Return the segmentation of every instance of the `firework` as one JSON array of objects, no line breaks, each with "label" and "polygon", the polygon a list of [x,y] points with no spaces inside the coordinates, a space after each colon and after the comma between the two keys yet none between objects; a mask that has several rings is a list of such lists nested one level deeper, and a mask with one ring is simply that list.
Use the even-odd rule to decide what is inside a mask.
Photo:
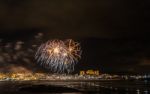
[{"label": "firework", "polygon": [[81,51],[80,44],[70,39],[69,39],[65,41],[59,40],[51,40],[43,44],[39,47],[37,52],[36,53],[35,58],[40,65],[45,67],[46,68],[47,68],[54,72],[61,73],[65,72],[69,73],[73,71],[74,71],[74,67],[75,65],[81,57]]}]

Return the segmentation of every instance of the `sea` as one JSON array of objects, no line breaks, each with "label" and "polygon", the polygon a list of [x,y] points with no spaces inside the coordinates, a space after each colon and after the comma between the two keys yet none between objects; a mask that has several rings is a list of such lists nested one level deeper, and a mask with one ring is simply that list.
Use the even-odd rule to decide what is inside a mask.
[{"label": "sea", "polygon": [[52,81],[46,80],[38,81],[0,81],[0,94],[150,94],[150,81],[146,80],[104,80],[95,81],[93,80],[87,81],[80,80],[82,81],[77,80],[79,81],[68,80],[70,81],[64,80],[65,81],[59,80],[54,80]]}]

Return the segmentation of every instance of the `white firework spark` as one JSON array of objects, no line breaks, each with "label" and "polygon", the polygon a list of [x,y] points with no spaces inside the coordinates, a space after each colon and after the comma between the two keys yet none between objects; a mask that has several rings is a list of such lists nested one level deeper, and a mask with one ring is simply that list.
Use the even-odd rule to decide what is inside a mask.
[{"label": "white firework spark", "polygon": [[52,40],[47,42],[43,44],[39,47],[37,52],[36,53],[35,58],[40,65],[45,67],[46,68],[47,68],[54,72],[61,73],[66,72],[70,73],[70,72],[74,71],[74,67],[75,65],[81,57],[81,49],[80,44],[70,39],[69,39],[65,41],[59,40]]}]

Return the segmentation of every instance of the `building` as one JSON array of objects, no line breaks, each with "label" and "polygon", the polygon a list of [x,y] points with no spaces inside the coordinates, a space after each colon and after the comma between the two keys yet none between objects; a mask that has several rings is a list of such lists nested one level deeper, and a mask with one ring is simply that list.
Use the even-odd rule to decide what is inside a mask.
[{"label": "building", "polygon": [[87,71],[82,70],[81,72],[80,70],[80,75],[93,75],[98,76],[100,74],[99,70],[85,70]]}]

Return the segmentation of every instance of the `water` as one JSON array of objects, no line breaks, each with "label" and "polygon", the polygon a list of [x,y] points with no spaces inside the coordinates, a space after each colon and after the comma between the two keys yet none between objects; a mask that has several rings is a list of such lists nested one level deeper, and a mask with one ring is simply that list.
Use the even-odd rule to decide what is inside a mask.
[{"label": "water", "polygon": [[148,81],[128,81],[121,80],[117,81],[21,81],[23,82],[15,81],[0,82],[0,91],[1,93],[10,94],[10,93],[13,94],[47,94],[54,93],[52,94],[58,93],[63,94],[67,93],[80,94],[90,93],[95,94],[150,94],[150,82]]}]

